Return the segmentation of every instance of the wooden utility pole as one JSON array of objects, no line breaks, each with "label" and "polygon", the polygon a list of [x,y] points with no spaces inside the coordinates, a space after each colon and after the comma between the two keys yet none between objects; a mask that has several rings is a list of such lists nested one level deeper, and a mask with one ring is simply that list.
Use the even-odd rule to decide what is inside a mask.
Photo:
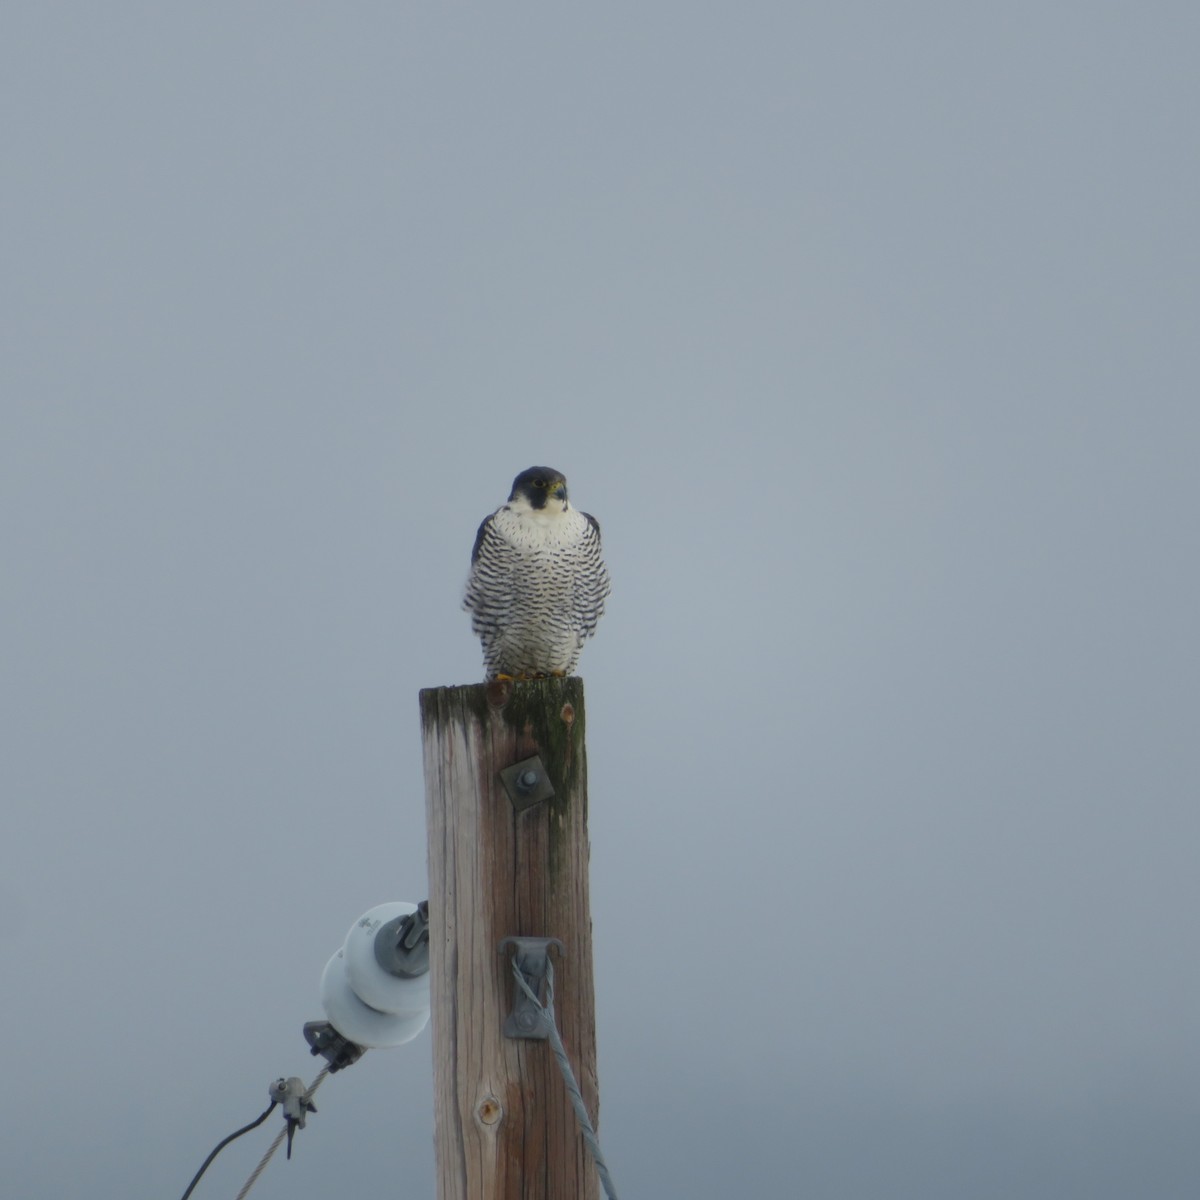
[{"label": "wooden utility pole", "polygon": [[[420,693],[426,783],[430,889],[430,963],[438,1200],[597,1200],[597,1177],[548,1042],[506,1038],[502,1026],[514,1006],[513,951],[498,952],[504,937],[558,937],[566,948],[555,960],[555,1020],[593,1122],[598,1116],[591,931],[588,891],[587,797],[583,682],[573,678],[428,689]],[[511,795],[499,772],[535,755],[544,767],[538,789],[529,796]],[[529,802],[547,783],[554,795]]]}]

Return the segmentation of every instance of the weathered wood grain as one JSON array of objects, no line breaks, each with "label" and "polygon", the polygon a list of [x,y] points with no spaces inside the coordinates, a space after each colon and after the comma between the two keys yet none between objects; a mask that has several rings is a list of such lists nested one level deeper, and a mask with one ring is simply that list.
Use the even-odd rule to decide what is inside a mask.
[{"label": "weathered wood grain", "polygon": [[[440,1200],[596,1200],[599,1184],[547,1042],[504,1039],[501,1026],[512,1005],[511,955],[496,950],[506,936],[560,937],[567,953],[555,961],[555,1017],[593,1121],[598,1117],[588,858],[584,684],[577,678],[428,689],[420,692],[429,844],[432,1018],[435,1096],[435,1134]],[[555,788],[554,798],[517,813],[498,777],[499,770],[537,753]]]}]

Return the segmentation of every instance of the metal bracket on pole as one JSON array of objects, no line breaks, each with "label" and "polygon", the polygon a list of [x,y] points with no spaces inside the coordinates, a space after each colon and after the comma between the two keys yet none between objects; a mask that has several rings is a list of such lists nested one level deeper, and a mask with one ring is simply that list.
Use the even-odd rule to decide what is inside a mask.
[{"label": "metal bracket on pole", "polygon": [[[503,953],[508,946],[514,947],[517,967],[535,995],[540,997],[547,972],[549,947],[556,946],[560,954],[565,952],[563,944],[558,938],[524,937],[506,937],[499,943],[498,952]],[[503,1032],[506,1037],[516,1039],[544,1040],[548,1038],[550,1029],[548,1020],[538,1007],[514,983],[514,1007],[503,1024]]]},{"label": "metal bracket on pole", "polygon": [[543,801],[555,797],[554,789],[540,757],[536,755],[505,768],[498,773],[502,784],[515,809],[519,812]]}]

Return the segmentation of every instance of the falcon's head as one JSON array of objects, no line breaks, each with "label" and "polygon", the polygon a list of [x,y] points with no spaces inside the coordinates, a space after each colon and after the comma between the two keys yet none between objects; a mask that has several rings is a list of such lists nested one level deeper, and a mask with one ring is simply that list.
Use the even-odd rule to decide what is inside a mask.
[{"label": "falcon's head", "polygon": [[565,477],[558,471],[548,467],[534,466],[520,473],[513,482],[509,503],[523,500],[535,511],[541,512],[566,511],[568,507],[568,495]]}]

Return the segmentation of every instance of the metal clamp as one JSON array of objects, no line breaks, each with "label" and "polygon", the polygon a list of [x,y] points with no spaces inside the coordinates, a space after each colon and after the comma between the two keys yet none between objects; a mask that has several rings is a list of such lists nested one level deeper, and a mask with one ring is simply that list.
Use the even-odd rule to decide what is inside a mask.
[{"label": "metal clamp", "polygon": [[304,1024],[303,1033],[313,1056],[322,1056],[328,1061],[330,1073],[334,1073],[354,1063],[365,1053],[365,1048],[351,1041],[338,1032],[329,1021],[311,1021]]},{"label": "metal clamp", "polygon": [[287,1130],[287,1158],[290,1159],[294,1134],[296,1130],[305,1128],[307,1113],[317,1111],[315,1104],[306,1095],[307,1090],[303,1080],[298,1077],[291,1077],[286,1079],[281,1077],[272,1084],[270,1091],[272,1099],[282,1107]]},{"label": "metal clamp", "polygon": [[380,926],[376,933],[373,946],[375,959],[380,967],[390,975],[402,978],[416,978],[429,970],[429,907],[426,899],[418,904],[416,912],[396,917]]},{"label": "metal clamp", "polygon": [[[547,972],[549,947],[556,946],[560,954],[565,953],[563,943],[557,938],[523,937],[506,937],[499,943],[498,952],[503,953],[508,946],[514,947],[517,967],[533,993],[540,998]],[[514,983],[514,1005],[503,1026],[503,1032],[506,1037],[515,1039],[546,1040],[550,1035],[550,1022],[544,1013]]]},{"label": "metal clamp", "polygon": [[536,755],[499,771],[499,778],[515,809],[519,812],[545,800],[553,798],[555,791],[540,757]]}]

